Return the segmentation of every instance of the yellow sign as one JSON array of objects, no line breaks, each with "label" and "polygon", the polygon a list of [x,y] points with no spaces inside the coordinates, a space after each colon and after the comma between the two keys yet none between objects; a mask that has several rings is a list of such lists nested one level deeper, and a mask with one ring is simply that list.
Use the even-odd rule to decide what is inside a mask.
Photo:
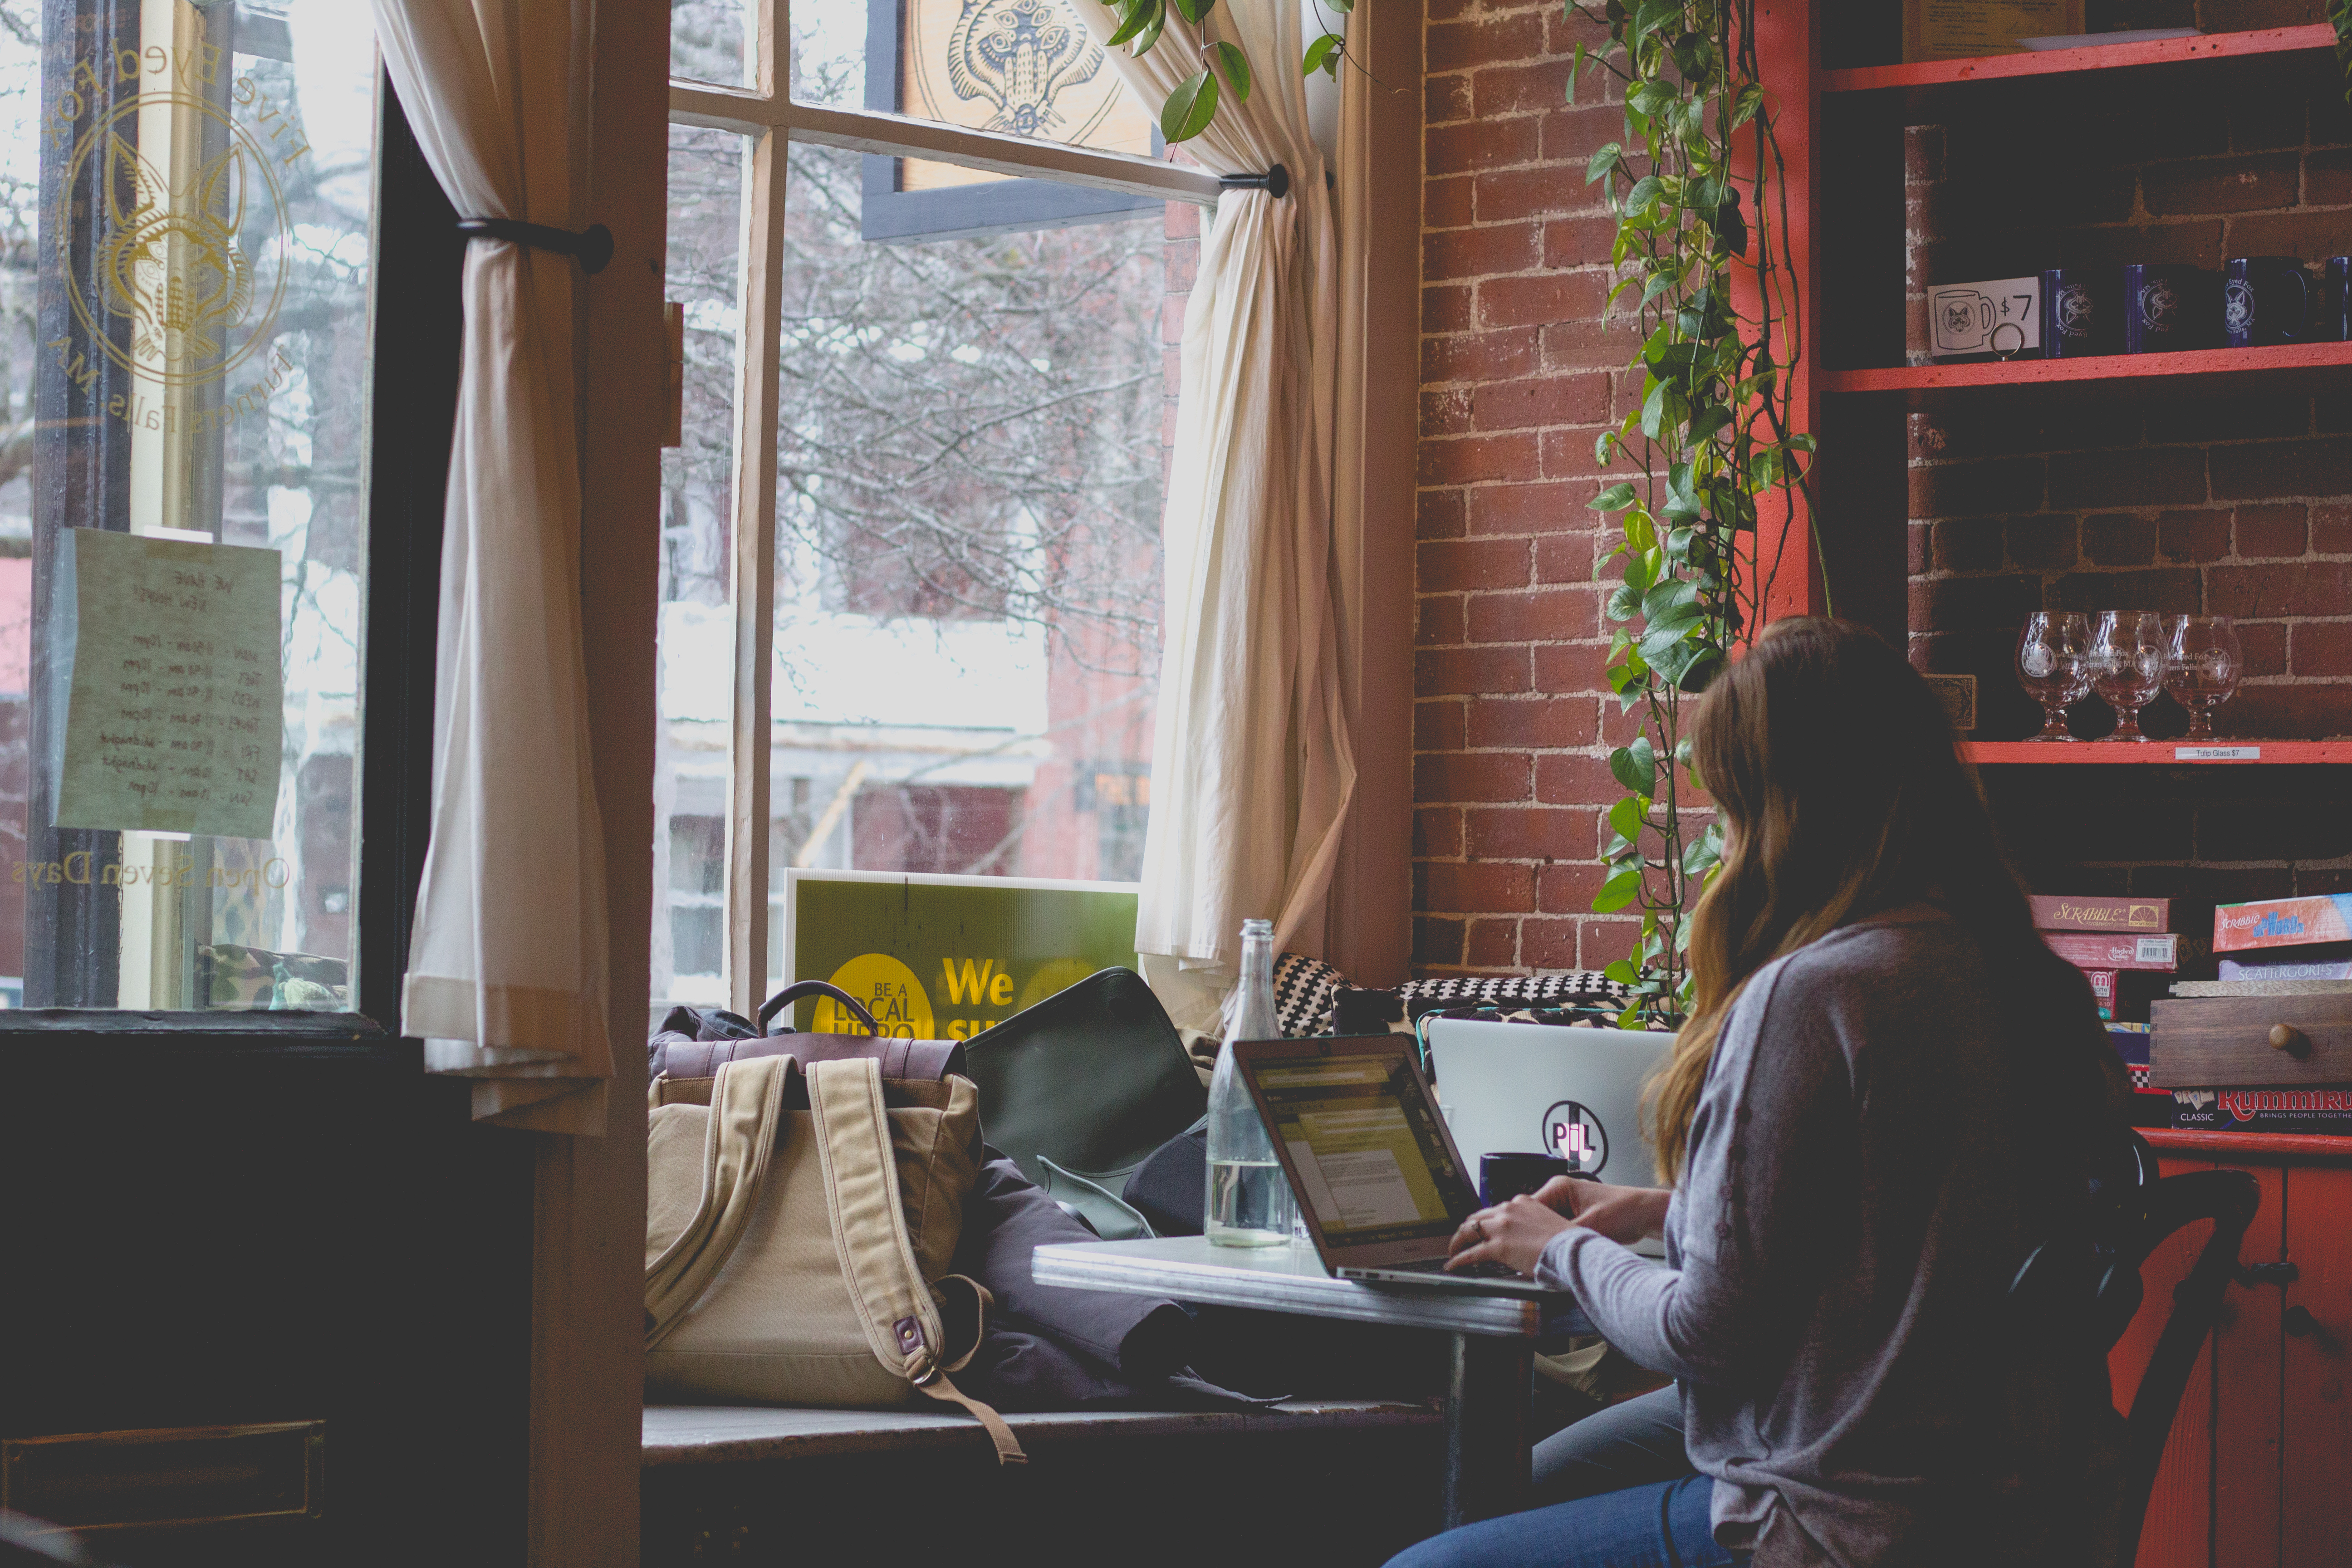
[{"label": "yellow sign", "polygon": [[[934,1016],[930,1001],[922,984],[906,964],[887,954],[870,952],[847,961],[830,976],[831,983],[864,1005],[885,1036],[914,1039],[934,1039]],[[865,1034],[865,1027],[829,997],[817,999],[814,1030],[820,1033]]]}]

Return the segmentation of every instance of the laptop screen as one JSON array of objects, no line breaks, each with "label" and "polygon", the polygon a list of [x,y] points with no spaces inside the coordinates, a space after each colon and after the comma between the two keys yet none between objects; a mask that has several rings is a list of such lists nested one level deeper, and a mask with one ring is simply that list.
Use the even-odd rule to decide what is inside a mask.
[{"label": "laptop screen", "polygon": [[1474,1189],[1458,1168],[1437,1125],[1435,1108],[1401,1052],[1257,1059],[1251,1073],[1274,1131],[1297,1175],[1300,1193],[1328,1245],[1346,1247],[1444,1238],[1477,1206]]}]

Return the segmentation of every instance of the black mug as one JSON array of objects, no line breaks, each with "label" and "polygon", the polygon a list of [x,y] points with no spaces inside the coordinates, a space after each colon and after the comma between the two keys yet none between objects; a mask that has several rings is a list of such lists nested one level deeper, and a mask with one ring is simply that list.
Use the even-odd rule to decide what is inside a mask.
[{"label": "black mug", "polygon": [[2352,289],[2347,289],[2347,283],[2352,283],[2352,257],[2337,256],[2326,258],[2315,316],[2310,334],[2311,341],[2339,342],[2352,340]]},{"label": "black mug", "polygon": [[2138,263],[2124,268],[2124,350],[2130,354],[2210,347],[2219,322],[2210,272],[2190,265]]},{"label": "black mug", "polygon": [[1482,1205],[1496,1206],[1515,1196],[1536,1192],[1553,1177],[1578,1173],[1575,1161],[1549,1154],[1534,1152],[1493,1152],[1480,1156],[1479,1191]]},{"label": "black mug", "polygon": [[2314,319],[2313,286],[2299,258],[2284,257],[2252,257],[2228,259],[2223,275],[2223,322],[2225,342],[2231,348],[2267,346],[2306,341]]},{"label": "black mug", "polygon": [[2082,357],[2116,353],[2118,279],[2115,268],[2075,268],[2047,269],[2041,274],[2041,345],[2044,358]]}]

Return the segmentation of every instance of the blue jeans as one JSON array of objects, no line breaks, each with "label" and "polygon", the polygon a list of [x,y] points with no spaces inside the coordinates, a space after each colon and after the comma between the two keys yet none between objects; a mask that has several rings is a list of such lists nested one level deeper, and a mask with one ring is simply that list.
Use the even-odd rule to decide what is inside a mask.
[{"label": "blue jeans", "polygon": [[1731,1568],[1748,1560],[1717,1544],[1710,1527],[1711,1479],[1690,1474],[1680,1479],[1610,1492],[1467,1525],[1424,1541],[1391,1560],[1389,1568]]}]

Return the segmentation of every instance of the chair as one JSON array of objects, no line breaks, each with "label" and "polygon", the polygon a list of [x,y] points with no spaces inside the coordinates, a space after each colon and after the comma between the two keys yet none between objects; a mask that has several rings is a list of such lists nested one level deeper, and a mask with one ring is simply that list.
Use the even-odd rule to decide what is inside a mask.
[{"label": "chair", "polygon": [[2171,1310],[2126,1417],[2116,1565],[2133,1564],[2162,1454],[2194,1363],[2220,1313],[2224,1294],[2234,1275],[2242,1239],[2260,1205],[2260,1186],[2248,1173],[2222,1169],[2158,1178],[2153,1150],[2134,1131],[2128,1156],[2116,1176],[2095,1184],[2093,1221],[2081,1235],[2046,1243],[2029,1257],[2010,1287],[2011,1304],[2045,1331],[2073,1331],[2102,1360],[2114,1349],[2143,1304],[2142,1265],[2164,1240],[2193,1223],[2210,1220],[2214,1228],[2187,1277],[2174,1289]]}]

